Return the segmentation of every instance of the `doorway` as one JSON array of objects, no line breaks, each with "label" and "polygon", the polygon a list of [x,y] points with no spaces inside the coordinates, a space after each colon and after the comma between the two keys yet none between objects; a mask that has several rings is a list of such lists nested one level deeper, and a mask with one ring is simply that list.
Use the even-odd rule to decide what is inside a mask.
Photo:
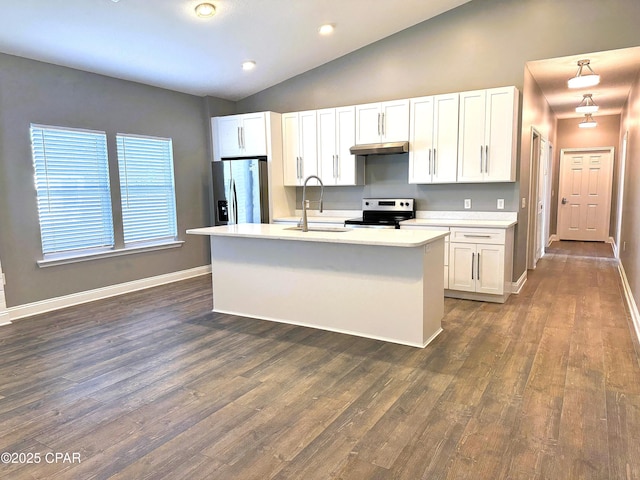
[{"label": "doorway", "polygon": [[561,240],[597,241],[606,242],[609,238],[609,233],[614,147],[609,147],[584,149],[562,149],[560,159],[560,176],[558,198],[558,221],[557,236]]},{"label": "doorway", "polygon": [[529,225],[528,246],[528,269],[535,269],[537,262],[545,254],[545,249],[549,242],[550,204],[550,189],[551,177],[550,173],[551,145],[540,133],[536,128],[532,127],[531,132],[531,165],[529,205],[530,204],[528,221]]}]

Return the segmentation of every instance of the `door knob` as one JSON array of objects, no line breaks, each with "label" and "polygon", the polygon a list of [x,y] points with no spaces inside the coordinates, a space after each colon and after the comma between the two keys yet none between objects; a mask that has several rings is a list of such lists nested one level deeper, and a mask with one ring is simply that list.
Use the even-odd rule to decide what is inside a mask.
[{"label": "door knob", "polygon": [[563,197],[561,202],[563,205],[567,203],[567,199],[564,197]]}]

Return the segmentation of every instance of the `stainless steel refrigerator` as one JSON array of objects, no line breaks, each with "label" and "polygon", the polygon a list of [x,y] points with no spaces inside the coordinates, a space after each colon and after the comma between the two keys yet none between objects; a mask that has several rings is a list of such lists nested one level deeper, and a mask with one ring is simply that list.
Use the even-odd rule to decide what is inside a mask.
[{"label": "stainless steel refrigerator", "polygon": [[212,176],[214,225],[222,225],[245,223],[269,223],[269,218],[267,168],[267,157],[256,157],[247,159],[227,159],[212,162],[211,174]]}]

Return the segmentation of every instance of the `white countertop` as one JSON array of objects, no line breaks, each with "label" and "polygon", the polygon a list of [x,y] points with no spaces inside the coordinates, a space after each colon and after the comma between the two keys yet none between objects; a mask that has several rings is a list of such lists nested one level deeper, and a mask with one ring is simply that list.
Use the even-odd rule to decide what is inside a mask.
[{"label": "white countertop", "polygon": [[[475,212],[457,211],[453,212],[443,211],[417,211],[415,219],[401,221],[401,226],[467,227],[486,228],[509,228],[517,224],[517,212]],[[319,215],[317,211],[310,211],[308,221],[310,225],[328,223],[343,224],[346,219],[362,217],[362,212],[338,211],[327,211]],[[301,216],[296,216],[275,218],[274,222],[297,224]]]},{"label": "white countertop", "polygon": [[313,231],[305,232],[294,230],[289,230],[290,225],[264,224],[240,224],[227,226],[207,227],[187,230],[187,234],[235,237],[255,238],[275,240],[302,241],[324,243],[333,243],[356,244],[396,247],[419,247],[433,242],[448,236],[449,232],[423,230],[369,229],[347,229],[347,231],[331,231],[325,232]]}]

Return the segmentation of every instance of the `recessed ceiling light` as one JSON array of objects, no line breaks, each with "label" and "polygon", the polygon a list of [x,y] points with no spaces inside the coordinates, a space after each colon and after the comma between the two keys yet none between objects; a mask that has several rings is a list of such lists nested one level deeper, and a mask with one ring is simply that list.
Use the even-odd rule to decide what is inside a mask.
[{"label": "recessed ceiling light", "polygon": [[246,71],[248,71],[254,69],[256,66],[256,62],[251,60],[250,61],[246,61],[242,63],[242,69]]},{"label": "recessed ceiling light", "polygon": [[318,30],[321,35],[328,35],[334,32],[335,26],[332,24],[323,24],[325,25],[320,26]]},{"label": "recessed ceiling light", "polygon": [[215,6],[213,4],[209,3],[201,3],[195,7],[196,16],[204,18],[213,16],[216,12]]}]

